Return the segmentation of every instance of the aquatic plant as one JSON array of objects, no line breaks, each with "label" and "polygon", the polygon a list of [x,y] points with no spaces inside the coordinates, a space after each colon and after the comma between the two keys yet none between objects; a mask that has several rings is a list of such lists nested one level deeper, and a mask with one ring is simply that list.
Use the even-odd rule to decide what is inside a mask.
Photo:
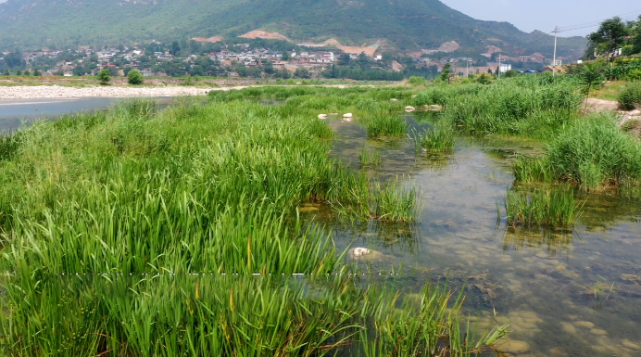
[{"label": "aquatic plant", "polygon": [[[464,333],[459,319],[460,311],[464,298],[461,294],[457,296],[451,307],[449,302],[454,295],[448,292],[446,288],[439,286],[434,287],[428,284],[418,296],[418,310],[416,306],[416,300],[410,299],[404,299],[400,309],[389,308],[378,310],[374,317],[375,331],[363,330],[360,334],[363,353],[366,357],[385,356],[406,356],[410,357],[427,356],[431,357],[448,356],[465,356],[478,355],[483,352],[483,347],[490,346],[499,339],[507,335],[509,326],[505,325],[499,326],[478,337],[477,331],[468,324]],[[396,301],[391,301],[384,306],[394,306]]]},{"label": "aquatic plant", "polygon": [[404,136],[407,130],[407,123],[400,115],[378,114],[364,120],[368,135],[368,137],[373,138],[384,136]]},{"label": "aquatic plant", "polygon": [[[0,223],[4,250],[0,257],[0,270],[12,272],[4,278],[0,332],[8,355],[166,355],[325,355],[353,342],[357,331],[370,327],[376,313],[385,309],[388,295],[368,294],[344,278],[312,280],[311,276],[350,272],[340,264],[342,254],[332,244],[331,235],[319,226],[302,223],[294,209],[302,202],[323,202],[355,208],[361,216],[392,222],[412,221],[416,216],[416,190],[401,190],[397,184],[371,186],[364,174],[348,169],[328,155],[332,130],[313,116],[239,100],[235,99],[200,105],[188,100],[161,111],[145,101],[126,102],[109,111],[64,118],[56,122],[40,122],[0,142],[4,155],[0,165]],[[309,275],[304,279],[282,279],[296,272]],[[442,300],[425,309],[441,309]]]},{"label": "aquatic plant", "polygon": [[380,152],[371,153],[364,147],[359,155],[361,164],[364,167],[379,167],[381,164],[381,156]]},{"label": "aquatic plant", "polygon": [[628,179],[636,180],[641,179],[641,144],[634,138],[622,132],[611,117],[604,115],[598,115],[587,118],[577,123],[558,135],[552,142],[547,151],[547,158],[549,167],[555,179],[577,182],[586,189],[597,190],[607,184],[617,184]]},{"label": "aquatic plant", "polygon": [[421,139],[421,143],[422,147],[431,152],[439,152],[452,150],[455,143],[455,131],[451,125],[440,122],[439,123],[425,132]]},{"label": "aquatic plant", "polygon": [[378,181],[374,186],[374,190],[372,194],[373,200],[372,218],[385,221],[402,222],[410,222],[415,220],[418,208],[417,203],[417,192],[415,188],[406,190],[400,189],[398,179],[389,183],[383,187]]},{"label": "aquatic plant", "polygon": [[527,228],[546,227],[550,228],[565,227],[573,223],[577,213],[580,209],[580,205],[576,203],[573,192],[564,190],[525,192],[512,190],[508,190],[505,200],[504,206],[507,214],[507,221],[510,226],[522,226]]}]

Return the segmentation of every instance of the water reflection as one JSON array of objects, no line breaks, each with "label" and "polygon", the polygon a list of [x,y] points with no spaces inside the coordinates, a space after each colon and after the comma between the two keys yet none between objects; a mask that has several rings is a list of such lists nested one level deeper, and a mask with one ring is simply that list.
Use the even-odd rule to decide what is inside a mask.
[{"label": "water reflection", "polygon": [[356,124],[329,121],[339,136],[332,153],[360,170],[359,154],[364,148],[381,152],[381,167],[365,169],[373,178],[386,179],[405,175],[405,185],[415,185],[421,190],[420,199],[423,207],[416,227],[397,227],[378,222],[369,222],[352,227],[342,226],[328,216],[324,223],[334,229],[336,245],[340,248],[359,245],[381,252],[381,258],[364,264],[371,269],[388,270],[403,265],[402,279],[396,279],[399,288],[410,293],[418,292],[426,280],[447,282],[452,289],[463,289],[467,297],[464,311],[482,326],[508,322],[514,331],[503,348],[506,356],[641,356],[641,309],[636,308],[641,300],[641,231],[639,202],[606,195],[578,195],[576,200],[585,201],[582,214],[571,231],[551,230],[531,231],[509,228],[501,220],[497,226],[497,205],[501,206],[505,193],[513,184],[511,163],[516,153],[534,155],[541,152],[541,145],[523,140],[500,138],[459,138],[454,154],[432,161],[425,155],[416,155],[411,137],[389,143],[367,140],[365,130]]}]

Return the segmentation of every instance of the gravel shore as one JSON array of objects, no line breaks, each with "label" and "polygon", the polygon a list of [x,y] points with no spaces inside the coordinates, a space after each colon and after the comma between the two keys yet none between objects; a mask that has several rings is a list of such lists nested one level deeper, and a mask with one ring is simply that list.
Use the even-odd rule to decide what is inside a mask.
[{"label": "gravel shore", "polygon": [[77,88],[58,86],[20,86],[6,87],[0,86],[0,100],[5,99],[30,99],[53,98],[77,98],[100,97],[112,97],[116,98],[133,97],[163,97],[186,96],[203,96],[213,90],[219,90],[242,89],[247,87],[212,88],[182,87],[106,87]]}]

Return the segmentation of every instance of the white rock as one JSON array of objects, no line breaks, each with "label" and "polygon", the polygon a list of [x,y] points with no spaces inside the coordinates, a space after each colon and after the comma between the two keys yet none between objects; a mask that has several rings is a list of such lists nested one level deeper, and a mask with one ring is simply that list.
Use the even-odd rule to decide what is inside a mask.
[{"label": "white rock", "polygon": [[343,118],[348,119],[346,118],[350,118],[350,120],[353,116],[353,114],[351,113],[345,113],[344,115],[343,113]]},{"label": "white rock", "polygon": [[407,106],[406,108],[405,106],[405,111],[408,112],[412,112],[416,110],[416,108],[412,106]]},{"label": "white rock", "polygon": [[327,117],[327,114],[320,114],[319,113],[318,118],[322,120],[327,119],[328,115]]},{"label": "white rock", "polygon": [[393,102],[397,102],[399,100],[395,98],[391,98],[392,103]]},{"label": "white rock", "polygon": [[360,257],[371,253],[371,251],[369,249],[360,247],[358,247],[350,250],[349,253],[350,256],[355,258],[356,257]]}]

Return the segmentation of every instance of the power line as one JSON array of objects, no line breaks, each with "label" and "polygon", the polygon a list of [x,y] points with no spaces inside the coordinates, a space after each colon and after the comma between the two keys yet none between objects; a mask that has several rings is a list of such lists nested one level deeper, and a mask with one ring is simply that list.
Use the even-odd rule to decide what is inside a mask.
[{"label": "power line", "polygon": [[[572,31],[580,29],[598,26],[602,23],[603,20],[599,21],[596,21],[580,24],[562,27],[557,28],[555,31],[562,32]],[[622,14],[614,17],[619,17],[623,20],[630,20],[634,18],[639,14],[641,14],[641,9]],[[630,15],[634,13],[636,15]]]}]

